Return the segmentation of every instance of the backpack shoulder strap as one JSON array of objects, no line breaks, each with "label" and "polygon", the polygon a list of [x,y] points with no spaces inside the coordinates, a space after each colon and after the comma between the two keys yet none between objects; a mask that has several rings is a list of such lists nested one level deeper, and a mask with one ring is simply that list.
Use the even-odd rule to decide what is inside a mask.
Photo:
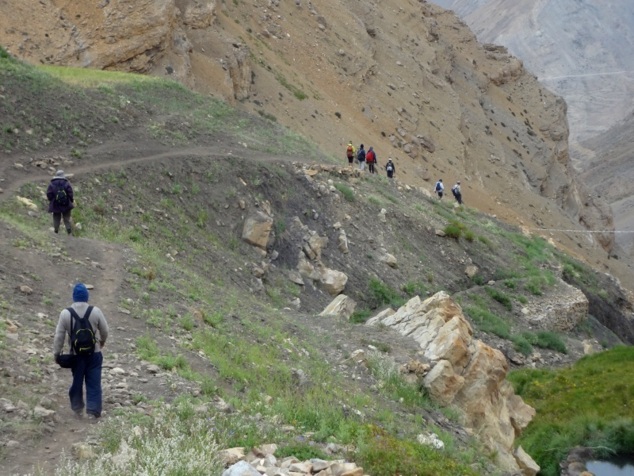
[{"label": "backpack shoulder strap", "polygon": [[75,308],[69,307],[67,309],[71,316],[71,333],[72,333],[74,325],[75,320],[86,319],[91,329],[92,329],[92,325],[91,325],[89,320],[88,319],[94,307],[95,306],[89,306],[86,312],[83,317],[80,318],[80,317],[74,309]]}]

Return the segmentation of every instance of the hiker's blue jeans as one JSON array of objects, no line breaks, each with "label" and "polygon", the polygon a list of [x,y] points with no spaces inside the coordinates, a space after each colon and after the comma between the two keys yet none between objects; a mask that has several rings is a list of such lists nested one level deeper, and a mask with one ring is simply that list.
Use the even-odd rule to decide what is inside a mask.
[{"label": "hiker's blue jeans", "polygon": [[102,392],[101,379],[103,356],[101,352],[96,352],[91,355],[79,357],[75,365],[72,369],[73,381],[69,391],[69,396],[72,410],[76,412],[81,412],[84,407],[84,397],[83,393],[84,381],[86,388],[86,412],[100,417],[102,410]]}]

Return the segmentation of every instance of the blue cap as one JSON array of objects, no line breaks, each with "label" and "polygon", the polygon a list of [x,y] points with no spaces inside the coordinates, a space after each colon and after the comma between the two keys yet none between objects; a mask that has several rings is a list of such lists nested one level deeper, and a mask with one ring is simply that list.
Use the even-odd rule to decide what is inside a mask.
[{"label": "blue cap", "polygon": [[74,286],[73,293],[73,302],[88,302],[89,297],[89,293],[87,287],[82,283],[78,283]]}]

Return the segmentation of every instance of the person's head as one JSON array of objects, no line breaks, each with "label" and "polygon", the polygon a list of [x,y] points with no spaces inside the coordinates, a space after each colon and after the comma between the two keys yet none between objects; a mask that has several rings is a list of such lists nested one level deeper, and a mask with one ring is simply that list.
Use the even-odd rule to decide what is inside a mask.
[{"label": "person's head", "polygon": [[364,144],[360,144],[360,148],[364,148]]},{"label": "person's head", "polygon": [[457,183],[459,186],[461,182],[459,181],[457,181]]},{"label": "person's head", "polygon": [[437,180],[440,182],[442,182],[442,179]]},{"label": "person's head", "polygon": [[55,174],[54,178],[65,178],[65,176],[64,171],[60,169],[61,170],[57,170],[57,172]]},{"label": "person's head", "polygon": [[82,283],[77,283],[73,289],[73,302],[88,302],[89,297],[89,293],[87,287]]}]

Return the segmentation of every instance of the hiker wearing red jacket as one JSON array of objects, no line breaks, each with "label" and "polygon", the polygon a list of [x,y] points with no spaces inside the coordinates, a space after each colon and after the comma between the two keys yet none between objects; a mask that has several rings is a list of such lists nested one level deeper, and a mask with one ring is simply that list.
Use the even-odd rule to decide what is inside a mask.
[{"label": "hiker wearing red jacket", "polygon": [[373,148],[374,147],[370,147],[367,152],[366,155],[366,162],[368,165],[368,169],[370,173],[376,173],[375,166],[377,159],[376,154]]}]

